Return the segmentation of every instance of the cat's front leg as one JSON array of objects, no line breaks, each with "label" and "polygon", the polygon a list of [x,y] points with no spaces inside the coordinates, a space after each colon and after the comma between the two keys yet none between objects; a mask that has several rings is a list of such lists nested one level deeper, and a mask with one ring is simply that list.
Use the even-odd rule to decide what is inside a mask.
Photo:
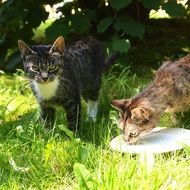
[{"label": "cat's front leg", "polygon": [[44,124],[44,125],[48,127],[52,127],[54,123],[55,119],[55,109],[51,107],[48,107],[40,106],[40,116],[41,120]]},{"label": "cat's front leg", "polygon": [[87,118],[86,119],[87,121],[92,119],[95,123],[96,120],[98,107],[98,101],[94,101],[88,100],[87,105]]},{"label": "cat's front leg", "polygon": [[70,100],[62,106],[64,107],[64,108],[66,112],[67,121],[68,123],[68,128],[74,132],[77,132],[78,127],[79,129],[80,121],[80,115],[81,109],[80,100],[76,101],[77,100]]}]

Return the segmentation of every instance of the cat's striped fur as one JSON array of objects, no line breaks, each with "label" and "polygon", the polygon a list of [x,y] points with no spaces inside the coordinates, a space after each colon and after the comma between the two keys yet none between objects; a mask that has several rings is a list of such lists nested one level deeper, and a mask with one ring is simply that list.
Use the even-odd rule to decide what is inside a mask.
[{"label": "cat's striped fur", "polygon": [[[31,82],[31,86],[34,94],[40,106],[42,120],[51,123],[54,119],[56,106],[62,106],[66,112],[69,129],[76,130],[79,124],[80,112],[80,95],[82,95],[85,100],[92,103],[97,101],[100,87],[102,73],[106,69],[114,62],[118,55],[119,54],[115,53],[105,60],[104,50],[100,42],[91,37],[85,38],[65,47],[64,41],[63,37],[58,37],[52,46],[50,45],[36,45],[29,48],[23,41],[19,40],[18,44],[23,60],[25,71]],[[97,111],[89,111],[89,116],[94,116]],[[97,107],[95,102],[95,108]]]}]

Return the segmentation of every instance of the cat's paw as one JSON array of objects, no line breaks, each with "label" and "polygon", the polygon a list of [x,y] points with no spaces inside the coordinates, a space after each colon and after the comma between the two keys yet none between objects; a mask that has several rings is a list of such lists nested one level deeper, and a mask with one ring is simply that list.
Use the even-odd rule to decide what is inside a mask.
[{"label": "cat's paw", "polygon": [[88,115],[87,114],[86,121],[86,122],[93,121],[91,122],[96,122],[96,116]]},{"label": "cat's paw", "polygon": [[87,106],[87,116],[86,121],[92,120],[94,123],[96,120],[98,106],[98,102],[96,101],[88,101]]}]

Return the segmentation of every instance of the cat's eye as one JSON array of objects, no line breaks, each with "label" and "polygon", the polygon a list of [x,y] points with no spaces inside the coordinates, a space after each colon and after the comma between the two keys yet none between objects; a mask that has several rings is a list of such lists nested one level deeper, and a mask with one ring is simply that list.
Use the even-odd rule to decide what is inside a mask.
[{"label": "cat's eye", "polygon": [[56,65],[52,65],[48,68],[50,69],[48,70],[52,72],[57,70],[58,68],[58,66]]},{"label": "cat's eye", "polygon": [[121,113],[119,113],[119,118],[122,119],[126,118],[125,114]]},{"label": "cat's eye", "polygon": [[39,68],[37,66],[33,65],[31,67],[30,65],[30,70],[34,72],[38,72],[39,70]]},{"label": "cat's eye", "polygon": [[134,123],[138,123],[139,121],[139,119],[135,117],[131,117],[131,119]]}]

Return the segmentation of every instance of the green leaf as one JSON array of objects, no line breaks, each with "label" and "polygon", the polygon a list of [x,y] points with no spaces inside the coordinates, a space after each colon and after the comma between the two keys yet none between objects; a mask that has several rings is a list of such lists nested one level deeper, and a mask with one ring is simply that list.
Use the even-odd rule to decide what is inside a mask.
[{"label": "green leaf", "polygon": [[162,1],[160,0],[141,0],[142,3],[145,8],[150,9],[158,10],[160,6]]},{"label": "green leaf", "polygon": [[56,39],[59,36],[64,36],[64,38],[69,34],[71,29],[67,22],[62,20],[61,22],[59,21],[55,21],[51,26],[46,29],[45,34],[48,39],[48,40],[52,41]]},{"label": "green leaf", "polygon": [[75,30],[78,34],[82,34],[88,31],[90,27],[90,19],[87,15],[83,15],[81,14],[79,15],[73,15],[71,18],[71,27],[75,29]]},{"label": "green leaf", "polygon": [[93,180],[92,175],[89,170],[85,167],[85,165],[79,163],[75,163],[73,169],[74,167],[74,172],[75,176],[78,181],[80,189],[92,190],[95,189],[96,185],[95,186],[96,182]]},{"label": "green leaf", "polygon": [[6,65],[6,69],[11,71],[12,70],[18,66],[21,61],[21,58],[20,53],[16,52],[12,53],[7,59],[7,63],[9,64]]},{"label": "green leaf", "polygon": [[163,9],[171,16],[174,17],[184,17],[186,15],[186,11],[185,7],[181,4],[179,4],[175,1],[169,1],[163,5],[162,8]]},{"label": "green leaf", "polygon": [[85,163],[86,159],[87,161],[88,155],[88,149],[84,147],[79,147],[78,154],[78,159],[80,162],[81,163]]},{"label": "green leaf", "polygon": [[111,44],[114,51],[118,51],[122,53],[126,53],[130,47],[130,43],[129,40],[121,39],[113,39],[112,44]]},{"label": "green leaf", "polygon": [[97,31],[98,33],[105,32],[112,23],[113,23],[114,19],[111,17],[105,17],[107,18],[103,18],[98,24],[97,27]]},{"label": "green leaf", "polygon": [[183,147],[183,148],[186,152],[189,156],[190,154],[190,146],[184,143],[180,143]]},{"label": "green leaf", "polygon": [[97,21],[97,14],[96,9],[92,10],[93,9],[86,9],[85,11],[84,9],[84,14],[88,17],[90,17],[88,18],[92,21]]},{"label": "green leaf", "polygon": [[58,125],[58,128],[66,133],[66,134],[71,140],[75,141],[74,135],[72,131],[67,128],[66,126],[62,124],[63,125]]},{"label": "green leaf", "polygon": [[119,10],[126,7],[126,6],[132,2],[132,0],[109,0],[110,5],[117,10]]},{"label": "green leaf", "polygon": [[0,38],[0,45],[1,45],[5,42],[6,38],[6,35],[4,33]]},{"label": "green leaf", "polygon": [[114,24],[114,29],[117,31],[122,30],[123,32],[132,36],[136,36],[142,38],[145,31],[145,26],[143,24],[136,21],[130,18],[124,17],[120,17],[122,18],[117,19],[115,23]]},{"label": "green leaf", "polygon": [[45,164],[47,164],[51,155],[52,155],[53,151],[55,147],[55,140],[50,140],[46,145],[44,150],[44,154]]}]

